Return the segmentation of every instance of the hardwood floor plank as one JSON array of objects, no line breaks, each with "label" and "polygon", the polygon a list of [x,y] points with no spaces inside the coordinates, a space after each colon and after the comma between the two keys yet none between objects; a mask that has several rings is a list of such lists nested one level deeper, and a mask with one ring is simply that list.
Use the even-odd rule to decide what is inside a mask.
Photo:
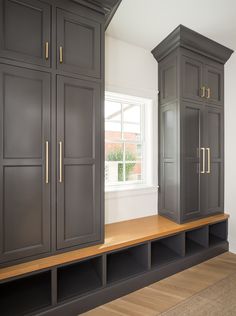
[{"label": "hardwood floor plank", "polygon": [[[137,316],[155,316],[159,315],[172,316],[201,316],[210,315],[214,316],[231,315],[236,315],[236,255],[228,252],[188,269],[153,284],[102,306],[98,308],[83,314],[83,316]],[[220,297],[219,292],[229,296],[229,298],[225,298],[225,303]],[[221,314],[225,304],[227,304],[227,314]],[[214,290],[214,286],[218,288],[222,281],[222,289],[218,289],[218,293]],[[193,298],[194,307],[191,312],[191,303],[187,304]],[[209,314],[211,305],[215,314]],[[226,294],[231,292],[232,295]]]}]

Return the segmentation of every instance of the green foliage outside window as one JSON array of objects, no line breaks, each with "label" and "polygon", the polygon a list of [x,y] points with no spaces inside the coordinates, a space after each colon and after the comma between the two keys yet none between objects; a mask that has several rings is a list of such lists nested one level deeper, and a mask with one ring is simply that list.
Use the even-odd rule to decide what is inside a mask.
[{"label": "green foliage outside window", "polygon": [[[115,149],[114,151],[110,152],[107,156],[107,161],[123,161],[123,151],[120,149]],[[135,164],[136,163],[126,163],[125,166],[125,174],[126,182],[128,179],[130,174],[134,168]],[[118,181],[123,181],[123,163],[118,163]],[[136,157],[132,152],[126,151],[125,156],[125,161],[135,161],[136,159]]]}]

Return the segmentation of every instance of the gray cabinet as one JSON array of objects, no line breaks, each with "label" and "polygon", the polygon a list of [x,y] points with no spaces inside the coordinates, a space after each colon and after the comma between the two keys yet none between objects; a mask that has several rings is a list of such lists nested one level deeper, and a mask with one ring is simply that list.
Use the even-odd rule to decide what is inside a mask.
[{"label": "gray cabinet", "polygon": [[217,212],[222,212],[224,209],[224,113],[223,109],[206,105],[205,110],[205,127],[204,134],[205,158],[205,182],[204,186],[205,196],[204,203],[205,201],[204,210],[205,214],[211,214]]},{"label": "gray cabinet", "polygon": [[34,0],[0,0],[0,266],[5,266],[103,242],[104,236],[104,175],[103,150],[104,134],[103,130],[104,58],[104,30],[121,0],[115,0],[107,6],[104,1],[82,1],[80,5],[74,1]]},{"label": "gray cabinet", "polygon": [[159,64],[159,186],[158,210],[161,215],[168,217],[179,223],[214,214],[224,212],[224,85],[224,64],[228,59],[233,51],[185,27],[180,25],[152,51]]},{"label": "gray cabinet", "polygon": [[0,202],[0,263],[29,256],[48,252],[50,249],[50,223],[51,219],[50,208],[50,189],[48,169],[48,162],[49,148],[51,143],[50,130],[50,75],[45,73],[12,66],[0,65],[0,121]]},{"label": "gray cabinet", "polygon": [[59,249],[80,244],[97,241],[101,239],[101,196],[99,188],[102,176],[100,167],[101,163],[101,117],[100,84],[59,76],[57,79],[57,141],[58,153],[57,210],[57,246]]},{"label": "gray cabinet", "polygon": [[36,0],[0,0],[0,56],[11,59],[17,60],[49,67],[50,65],[50,36],[51,32],[50,23],[51,9],[49,4]]},{"label": "gray cabinet", "polygon": [[100,62],[101,46],[100,39],[101,25],[96,21],[89,19],[84,16],[76,15],[60,9],[57,9],[57,68],[66,71],[99,78],[100,76]]}]

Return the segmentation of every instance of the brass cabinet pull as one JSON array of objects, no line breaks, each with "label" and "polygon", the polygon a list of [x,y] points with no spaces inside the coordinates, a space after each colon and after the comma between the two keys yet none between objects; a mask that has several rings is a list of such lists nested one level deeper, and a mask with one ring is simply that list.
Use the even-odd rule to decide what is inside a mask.
[{"label": "brass cabinet pull", "polygon": [[49,182],[49,143],[47,140],[45,143],[45,183],[48,184]]},{"label": "brass cabinet pull", "polygon": [[210,148],[206,148],[206,150],[208,154],[208,170],[205,172],[208,174],[212,173],[211,172],[211,159]]},{"label": "brass cabinet pull", "polygon": [[204,98],[206,93],[206,87],[204,86],[202,87],[201,88],[201,97]]},{"label": "brass cabinet pull", "polygon": [[207,93],[206,98],[209,99],[210,99],[211,95],[211,91],[210,88],[208,88],[206,89]]},{"label": "brass cabinet pull", "polygon": [[59,145],[59,181],[61,184],[63,180],[62,171],[62,143],[60,140]]},{"label": "brass cabinet pull", "polygon": [[48,60],[49,56],[49,42],[46,42],[45,45],[45,59]]},{"label": "brass cabinet pull", "polygon": [[61,45],[59,48],[59,62],[62,63],[63,63],[63,48]]},{"label": "brass cabinet pull", "polygon": [[202,154],[202,170],[200,171],[202,175],[203,174],[205,173],[205,148],[201,148]]}]

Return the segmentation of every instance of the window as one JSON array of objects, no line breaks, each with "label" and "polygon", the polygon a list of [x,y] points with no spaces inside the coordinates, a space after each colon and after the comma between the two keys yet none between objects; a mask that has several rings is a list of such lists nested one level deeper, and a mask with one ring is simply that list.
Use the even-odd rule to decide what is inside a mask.
[{"label": "window", "polygon": [[106,187],[115,188],[119,186],[135,185],[136,186],[146,184],[147,181],[146,176],[146,151],[147,147],[145,142],[146,136],[145,122],[146,120],[146,104],[144,99],[142,99],[111,93],[106,93],[105,102],[105,181]]}]

